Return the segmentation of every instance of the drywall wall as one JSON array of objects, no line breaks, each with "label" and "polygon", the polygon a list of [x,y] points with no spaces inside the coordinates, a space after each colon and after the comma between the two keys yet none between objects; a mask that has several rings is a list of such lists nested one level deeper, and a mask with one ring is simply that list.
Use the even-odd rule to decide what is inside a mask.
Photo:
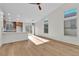
[{"label": "drywall wall", "polygon": [[3,13],[0,9],[0,45],[1,47],[2,39],[2,34],[3,22]]},{"label": "drywall wall", "polygon": [[[38,35],[50,38],[61,41],[73,44],[78,45],[79,45],[79,25],[78,27],[79,23],[79,12],[77,13],[77,36],[68,36],[64,35],[64,9],[67,8],[77,8],[77,11],[79,11],[79,5],[79,4],[64,4],[52,12],[47,16],[43,19],[37,22],[36,21],[35,28],[35,34]],[[49,27],[48,25],[49,30],[47,31],[50,33],[46,34],[44,32],[44,19],[47,18],[48,20]]]},{"label": "drywall wall", "polygon": [[0,44],[1,42],[1,20],[0,22]]}]

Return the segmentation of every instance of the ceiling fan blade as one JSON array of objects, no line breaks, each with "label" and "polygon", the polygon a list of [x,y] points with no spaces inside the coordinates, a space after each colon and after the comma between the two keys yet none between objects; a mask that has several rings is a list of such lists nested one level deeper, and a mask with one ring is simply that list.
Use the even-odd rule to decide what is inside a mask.
[{"label": "ceiling fan blade", "polygon": [[31,4],[36,5],[40,5],[40,3],[28,3]]},{"label": "ceiling fan blade", "polygon": [[43,10],[42,9],[40,5],[40,3],[28,3],[30,4],[37,5],[39,9],[39,10]]},{"label": "ceiling fan blade", "polygon": [[40,3],[35,3],[38,5],[40,5]]},{"label": "ceiling fan blade", "polygon": [[43,10],[42,9],[40,5],[38,6],[39,10]]}]

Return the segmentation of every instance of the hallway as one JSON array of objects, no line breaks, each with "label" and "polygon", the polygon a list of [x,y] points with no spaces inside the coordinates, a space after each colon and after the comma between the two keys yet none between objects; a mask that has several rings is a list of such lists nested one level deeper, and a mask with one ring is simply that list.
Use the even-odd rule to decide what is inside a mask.
[{"label": "hallway", "polygon": [[[5,44],[1,47],[0,48],[0,55],[5,56],[59,56],[64,55],[62,56],[67,56],[72,55],[70,56],[74,55],[73,56],[77,55],[75,56],[79,55],[79,50],[78,46],[71,45],[66,43],[60,42],[53,40],[49,39],[50,41],[44,43],[44,44],[36,45],[30,40],[28,40],[24,41],[26,40],[17,42],[6,44]],[[46,38],[41,38],[44,39]],[[39,38],[40,38],[40,37],[39,36]]]}]

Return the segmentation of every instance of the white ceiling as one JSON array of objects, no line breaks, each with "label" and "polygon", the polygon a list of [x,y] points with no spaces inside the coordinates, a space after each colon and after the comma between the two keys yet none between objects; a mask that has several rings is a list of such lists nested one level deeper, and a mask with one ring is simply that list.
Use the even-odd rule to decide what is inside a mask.
[{"label": "white ceiling", "polygon": [[18,18],[22,21],[27,22],[34,22],[31,20],[35,20],[33,21],[35,22],[42,19],[43,18],[51,12],[55,10],[57,8],[63,4],[57,3],[41,3],[42,10],[41,11],[39,10],[37,5],[35,5],[27,3],[0,3],[0,9],[4,12],[7,17],[8,17],[13,21],[17,20],[15,19]]}]

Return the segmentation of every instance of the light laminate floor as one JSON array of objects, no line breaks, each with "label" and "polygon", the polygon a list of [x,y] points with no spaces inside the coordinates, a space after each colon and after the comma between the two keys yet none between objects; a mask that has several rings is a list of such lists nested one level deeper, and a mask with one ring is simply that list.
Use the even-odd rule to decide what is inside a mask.
[{"label": "light laminate floor", "polygon": [[51,40],[43,44],[37,45],[35,45],[31,40],[27,40],[25,41],[21,41],[13,43],[5,44],[1,47],[0,48],[0,56],[71,56],[69,55],[74,56],[79,56],[79,46],[72,45],[60,42],[53,40]]}]

